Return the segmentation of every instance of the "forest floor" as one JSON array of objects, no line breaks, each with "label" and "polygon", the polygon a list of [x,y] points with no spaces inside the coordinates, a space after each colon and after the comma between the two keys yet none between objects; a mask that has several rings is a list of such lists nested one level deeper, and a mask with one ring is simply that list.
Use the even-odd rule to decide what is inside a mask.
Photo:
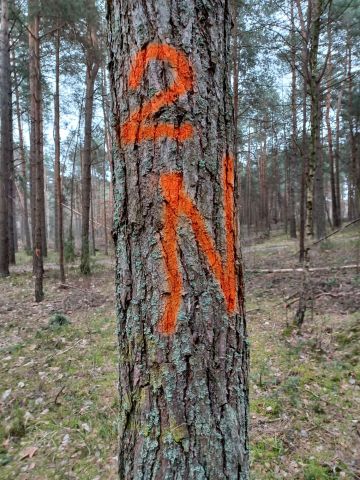
[{"label": "forest floor", "polygon": [[[54,254],[50,255],[46,268],[46,300],[40,305],[34,303],[30,258],[20,253],[10,278],[0,279],[0,480],[50,480],[55,479],[116,480],[117,424],[118,395],[117,390],[117,342],[114,310],[113,261],[99,254],[93,264],[93,276],[82,278],[75,267],[69,267],[66,288],[58,283]],[[360,274],[356,269],[313,272],[313,284],[316,300],[300,333],[292,326],[296,302],[286,307],[296,296],[301,284],[301,272],[249,273],[253,270],[295,267],[297,260],[297,243],[277,235],[266,242],[244,248],[248,319],[251,348],[251,437],[252,480],[290,479],[299,480],[360,479]],[[313,265],[328,267],[355,264],[359,256],[359,232],[353,229],[333,237],[314,249]],[[61,326],[61,317],[55,317],[55,323],[48,322],[59,312],[64,313],[71,323]]]}]

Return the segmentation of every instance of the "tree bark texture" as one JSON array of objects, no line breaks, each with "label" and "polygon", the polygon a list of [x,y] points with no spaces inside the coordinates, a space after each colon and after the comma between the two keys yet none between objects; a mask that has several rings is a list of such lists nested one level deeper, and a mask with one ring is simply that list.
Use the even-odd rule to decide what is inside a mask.
[{"label": "tree bark texture", "polygon": [[145,3],[139,0],[108,0],[108,13],[113,111],[118,142],[114,150],[115,180],[115,215],[114,232],[117,262],[116,272],[119,346],[120,350],[120,437],[119,478],[125,480],[189,480],[248,479],[248,352],[244,313],[241,256],[234,203],[238,186],[233,158],[234,122],[229,76],[231,65],[230,32],[230,2],[222,0],[150,0]]},{"label": "tree bark texture", "polygon": [[9,275],[9,231],[8,227],[9,215],[9,207],[8,196],[10,153],[11,145],[9,133],[10,101],[9,95],[11,90],[10,73],[9,29],[8,14],[8,4],[7,0],[1,0],[0,46],[0,276],[5,276]]}]

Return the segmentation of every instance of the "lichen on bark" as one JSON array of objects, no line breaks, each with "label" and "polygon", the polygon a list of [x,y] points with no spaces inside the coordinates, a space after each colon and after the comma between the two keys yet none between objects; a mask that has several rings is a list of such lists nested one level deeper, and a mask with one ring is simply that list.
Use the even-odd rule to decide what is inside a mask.
[{"label": "lichen on bark", "polygon": [[[108,0],[109,40],[114,126],[118,141],[114,148],[114,176],[115,210],[114,233],[117,260],[116,285],[119,346],[120,434],[119,478],[129,480],[248,479],[248,353],[243,302],[243,291],[239,232],[235,232],[235,249],[237,284],[235,313],[229,313],[223,293],[204,252],[199,246],[189,219],[185,215],[179,218],[176,234],[178,259],[182,281],[181,299],[175,335],[164,336],[157,330],[170,290],[162,246],[165,200],[160,185],[160,176],[172,171],[181,174],[187,195],[202,215],[207,231],[223,260],[227,256],[222,169],[224,155],[230,155],[233,144],[233,113],[229,79],[231,21],[228,1],[219,0]],[[190,63],[194,78],[193,87],[147,120],[148,124],[192,124],[194,132],[191,138],[182,141],[167,137],[126,143],[118,133],[134,111],[140,108],[155,95],[173,85],[175,72],[168,61],[149,61],[140,85],[135,90],[129,87],[128,78],[134,57],[150,44],[170,45],[185,55]]]}]

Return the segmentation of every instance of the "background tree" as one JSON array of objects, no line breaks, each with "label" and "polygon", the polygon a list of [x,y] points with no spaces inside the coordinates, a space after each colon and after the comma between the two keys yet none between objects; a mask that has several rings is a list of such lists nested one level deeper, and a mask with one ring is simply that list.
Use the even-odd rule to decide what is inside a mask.
[{"label": "background tree", "polygon": [[10,259],[9,242],[9,190],[11,151],[12,146],[9,131],[11,135],[11,124],[10,120],[11,110],[11,84],[10,61],[9,24],[8,4],[7,0],[1,0],[0,45],[0,239],[0,276],[7,276],[9,273],[9,263]]},{"label": "background tree", "polygon": [[29,56],[30,100],[30,113],[31,123],[30,146],[31,182],[32,214],[33,244],[33,263],[35,278],[35,299],[38,303],[44,299],[43,283],[43,258],[45,254],[45,242],[43,237],[46,235],[44,217],[45,219],[44,182],[43,145],[42,99],[41,76],[40,53],[40,18],[39,5],[37,0],[29,0]]},{"label": "background tree", "polygon": [[90,274],[89,226],[91,195],[91,164],[92,142],[92,126],[95,83],[100,66],[100,59],[99,42],[97,37],[98,33],[98,24],[96,18],[97,11],[94,2],[88,2],[86,6],[90,9],[87,14],[87,33],[83,44],[85,49],[86,65],[86,85],[85,106],[84,119],[85,117],[84,132],[84,146],[82,158],[82,236],[81,259],[80,271],[84,274]]}]

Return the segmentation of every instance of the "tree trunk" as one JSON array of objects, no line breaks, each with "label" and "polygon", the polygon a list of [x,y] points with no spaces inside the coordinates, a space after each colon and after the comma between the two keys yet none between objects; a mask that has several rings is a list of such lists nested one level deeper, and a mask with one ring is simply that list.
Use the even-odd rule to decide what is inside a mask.
[{"label": "tree trunk", "polygon": [[43,240],[44,216],[44,175],[43,158],[41,150],[42,146],[41,97],[40,56],[39,22],[38,5],[36,0],[29,0],[29,14],[30,18],[29,29],[29,68],[30,90],[31,146],[30,147],[30,159],[32,167],[32,199],[34,203],[32,206],[33,214],[33,265],[35,277],[35,298],[36,302],[40,302],[44,299],[43,286],[43,266],[44,244]]},{"label": "tree trunk", "polygon": [[305,179],[306,215],[304,251],[304,273],[302,283],[302,290],[296,315],[296,323],[300,328],[303,323],[308,305],[311,300],[310,252],[310,244],[314,235],[313,209],[314,201],[314,179],[317,166],[317,156],[319,152],[320,134],[320,80],[318,76],[318,58],[321,18],[323,11],[323,0],[315,0],[312,4],[310,24],[310,51],[307,57],[309,64],[309,71],[305,78],[308,83],[309,92],[311,101],[311,112],[310,116],[311,134],[310,152],[308,158],[308,164]]},{"label": "tree trunk", "polygon": [[[307,44],[304,39],[304,45],[302,51],[302,71],[303,81],[302,104],[302,140],[301,144],[302,154],[301,177],[300,196],[300,220],[299,243],[299,259],[300,263],[303,263],[305,259],[305,239],[306,217],[306,181],[308,165],[308,150],[307,127],[307,92],[308,76],[307,71],[308,55]],[[304,26],[302,35],[305,37],[306,33]]]},{"label": "tree trunk", "polygon": [[105,67],[103,67],[102,78],[103,76],[102,89],[102,103],[104,120],[105,130],[105,155],[103,167],[104,185],[104,222],[105,244],[105,252],[108,256],[108,238],[107,219],[107,215],[105,203],[106,197],[106,167],[105,163],[106,158],[110,167],[111,177],[110,185],[109,190],[109,201],[108,203],[110,207],[111,217],[112,219],[114,215],[113,206],[113,188],[114,166],[112,157],[111,153],[112,149],[111,144],[112,146],[111,131],[110,110],[108,98],[108,91],[106,73]]},{"label": "tree trunk", "polygon": [[94,202],[94,189],[91,189],[90,194],[90,211],[91,235],[92,245],[91,254],[96,257],[96,240],[95,236],[94,217],[94,203],[96,204],[96,201]]},{"label": "tree trunk", "polygon": [[16,68],[15,55],[13,55],[14,73],[14,81],[15,85],[14,89],[15,93],[16,110],[17,120],[19,135],[19,152],[21,164],[21,173],[22,177],[21,184],[23,196],[23,208],[22,229],[25,239],[25,250],[29,255],[31,251],[31,242],[29,222],[28,209],[28,196],[27,173],[26,157],[25,153],[24,144],[23,129],[21,117],[20,102],[19,89]]},{"label": "tree trunk", "polygon": [[108,0],[108,10],[113,106],[118,142],[115,148],[115,215],[114,234],[117,256],[116,266],[120,357],[120,437],[119,478],[150,480],[248,479],[248,356],[244,313],[241,258],[234,202],[238,187],[232,151],[234,144],[234,121],[229,76],[231,67],[229,2],[184,0],[178,2],[150,0],[145,4],[139,0]]},{"label": "tree trunk", "polygon": [[[44,167],[44,149],[43,126],[43,117],[42,92],[41,75],[39,74],[39,99],[38,103],[39,107],[40,129],[39,137],[40,141],[39,145],[40,151],[40,159],[41,165],[40,176],[39,178],[42,198],[41,217],[41,228],[42,242],[43,256],[47,258],[47,226],[48,224],[46,214],[48,212],[47,203],[49,197],[47,193],[45,195],[45,190],[47,190],[47,182],[46,167]],[[40,73],[40,38],[39,40],[39,71]]]},{"label": "tree trunk", "polygon": [[247,162],[246,171],[246,203],[245,207],[247,223],[247,228],[248,236],[249,238],[251,234],[252,216],[252,207],[251,203],[252,193],[252,185],[251,162],[251,134],[250,127],[249,125],[248,142]]},{"label": "tree trunk", "polygon": [[[105,153],[103,160],[103,213],[104,234],[105,250],[105,254],[107,257],[108,253],[108,239],[107,212],[106,191],[106,187],[107,183],[106,178],[106,155]],[[103,146],[106,148],[106,145]]]},{"label": "tree trunk", "polygon": [[0,276],[9,276],[9,240],[8,217],[9,213],[8,202],[9,168],[11,143],[9,135],[10,101],[9,94],[11,90],[10,72],[9,41],[8,0],[1,0],[0,46]]},{"label": "tree trunk", "polygon": [[73,213],[75,206],[75,176],[76,158],[78,151],[78,147],[81,143],[80,134],[81,126],[81,122],[83,109],[84,97],[81,103],[77,131],[72,164],[72,170],[70,186],[70,211],[69,232],[68,241],[72,250],[76,249],[75,248],[74,242],[73,223]]},{"label": "tree trunk", "polygon": [[84,148],[82,158],[82,237],[81,260],[80,271],[85,275],[90,274],[90,259],[89,236],[89,222],[90,210],[91,188],[91,158],[92,136],[93,103],[94,101],[94,86],[99,67],[98,63],[93,63],[92,59],[87,61],[86,80],[85,116],[84,139]]},{"label": "tree trunk", "polygon": [[[103,82],[102,86],[103,96],[103,108],[105,131],[105,137],[106,155],[110,167],[111,179],[115,178],[114,177],[114,162],[112,156],[112,149],[111,145],[112,143],[111,132],[110,109],[108,97],[109,94],[107,84],[105,66],[103,72]],[[109,198],[111,217],[112,219],[114,216],[114,202],[113,187],[113,183],[111,180],[109,190]]]},{"label": "tree trunk", "polygon": [[342,86],[339,94],[337,102],[336,119],[336,126],[335,149],[335,182],[336,196],[338,200],[337,203],[338,212],[337,213],[337,217],[341,227],[342,219],[341,194],[340,181],[340,116],[342,104],[343,88]]},{"label": "tree trunk", "polygon": [[[332,216],[333,224],[335,228],[339,228],[341,224],[341,221],[339,217],[339,210],[338,203],[340,200],[337,196],[336,178],[335,169],[335,163],[333,147],[333,140],[331,122],[330,116],[331,106],[331,86],[330,82],[332,70],[331,56],[330,55],[328,65],[329,65],[328,70],[327,93],[326,98],[326,121],[328,141],[328,150],[330,173],[331,196],[332,202]],[[332,42],[331,29],[330,24],[329,23],[328,34],[331,49],[331,40]]]},{"label": "tree trunk", "polygon": [[9,172],[8,195],[8,219],[9,241],[9,261],[11,265],[16,265],[17,236],[16,227],[15,189],[15,170],[14,159],[13,136],[13,115],[12,94],[11,75],[10,77],[9,106],[9,128],[8,132],[9,140]]},{"label": "tree trunk", "polygon": [[357,181],[358,179],[357,150],[357,146],[353,114],[353,89],[352,66],[352,44],[350,34],[348,34],[347,48],[348,50],[348,98],[349,138],[351,164],[350,173],[350,183],[351,187],[349,190],[349,210],[348,219],[352,220],[358,217],[360,212],[360,207],[359,203],[360,199],[360,186]]},{"label": "tree trunk", "polygon": [[289,167],[289,225],[290,237],[294,239],[297,237],[296,230],[295,199],[294,185],[295,181],[295,167],[297,160],[297,147],[296,143],[297,139],[297,130],[296,85],[296,45],[294,17],[294,1],[292,0],[291,3],[291,68],[292,76],[291,99],[291,122],[292,126],[291,141],[291,151]]},{"label": "tree trunk", "polygon": [[[324,182],[324,158],[322,148],[323,143],[321,139],[322,111],[321,106],[320,91],[317,95],[318,99],[317,116],[318,121],[316,143],[316,164],[314,182],[313,209],[314,215],[313,214],[314,222],[314,232],[317,239],[322,238],[326,233],[326,216]],[[319,91],[320,89],[320,85],[318,85]]]},{"label": "tree trunk", "polygon": [[57,246],[59,254],[59,263],[60,279],[61,283],[65,283],[64,254],[63,222],[62,188],[60,156],[60,77],[60,30],[57,30],[56,35],[56,54],[55,52],[56,88],[54,100],[54,122],[55,144],[55,212],[56,212],[55,221],[56,226],[55,231],[55,246]]}]

